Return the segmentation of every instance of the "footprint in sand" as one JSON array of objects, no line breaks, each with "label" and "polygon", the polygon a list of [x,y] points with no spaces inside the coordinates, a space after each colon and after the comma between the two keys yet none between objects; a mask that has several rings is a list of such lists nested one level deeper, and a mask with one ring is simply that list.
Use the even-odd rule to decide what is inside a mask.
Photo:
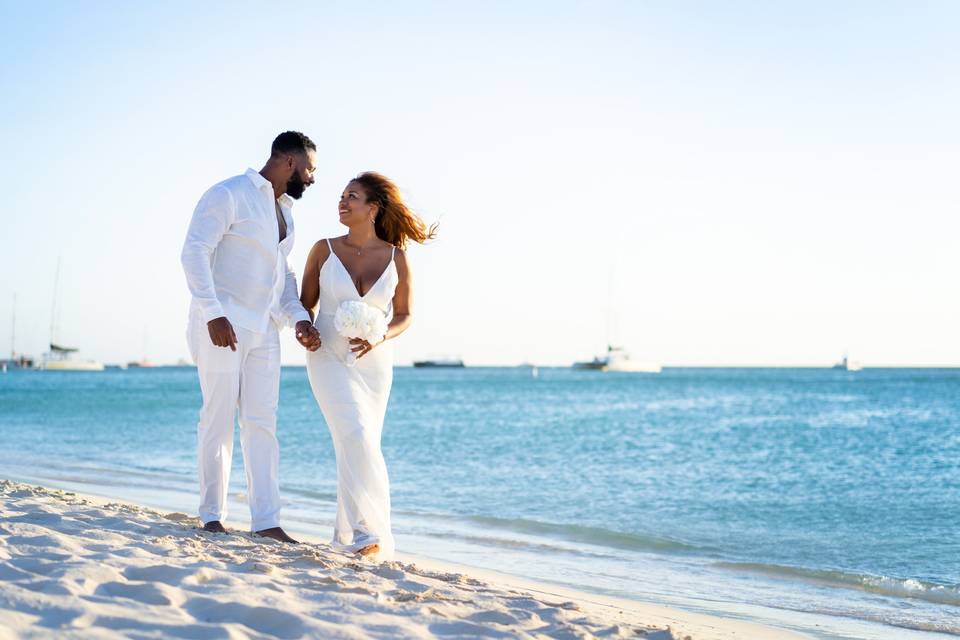
[{"label": "footprint in sand", "polygon": [[206,598],[196,597],[183,604],[183,608],[199,621],[219,624],[236,623],[244,625],[257,632],[285,639],[299,638],[305,634],[304,624],[300,617],[283,611],[266,607],[253,607],[238,603],[224,603]]},{"label": "footprint in sand", "polygon": [[9,582],[21,580],[28,580],[34,577],[32,574],[18,568],[7,562],[0,563],[0,581]]},{"label": "footprint in sand", "polygon": [[430,585],[424,584],[413,580],[405,579],[401,579],[396,584],[397,587],[404,590],[416,593],[424,593],[428,591],[432,588]]},{"label": "footprint in sand", "polygon": [[185,597],[181,592],[166,585],[147,582],[138,584],[132,583],[111,582],[100,585],[93,594],[101,596],[127,598],[144,604],[153,605],[175,606],[181,604]]},{"label": "footprint in sand", "polygon": [[173,586],[177,586],[188,577],[196,573],[195,569],[177,567],[166,565],[155,565],[146,567],[128,567],[123,572],[124,577],[128,580],[150,582],[158,582]]},{"label": "footprint in sand", "polygon": [[169,513],[162,516],[164,519],[169,520],[175,522],[183,522],[193,524],[199,521],[197,517],[177,512],[172,512],[174,513]]},{"label": "footprint in sand", "polygon": [[466,618],[470,621],[483,624],[488,624],[513,625],[519,622],[517,618],[505,611],[490,610],[474,613]]},{"label": "footprint in sand", "polygon": [[4,519],[8,522],[23,522],[40,525],[56,525],[62,523],[63,517],[59,514],[39,511],[37,512],[30,512],[10,517]]},{"label": "footprint in sand", "polygon": [[72,556],[52,559],[48,557],[39,558],[26,556],[9,559],[9,564],[17,568],[37,575],[46,576],[56,573],[60,573],[63,568],[62,564],[67,560],[77,560]]},{"label": "footprint in sand", "polygon": [[379,566],[372,570],[373,573],[383,578],[394,580],[400,580],[408,577],[407,575],[403,570],[391,567],[385,564]]},{"label": "footprint in sand", "polygon": [[12,535],[6,539],[8,544],[15,547],[35,547],[47,549],[60,549],[76,553],[82,552],[83,548],[65,536],[51,535]]},{"label": "footprint in sand", "polygon": [[148,559],[153,558],[157,558],[157,554],[149,552],[138,546],[132,546],[129,545],[120,549],[115,549],[112,553],[117,556],[128,558]]},{"label": "footprint in sand", "polygon": [[515,633],[509,633],[495,629],[467,622],[440,622],[429,625],[429,632],[439,636],[449,636],[473,638],[475,637],[496,638],[502,638],[515,637]]}]

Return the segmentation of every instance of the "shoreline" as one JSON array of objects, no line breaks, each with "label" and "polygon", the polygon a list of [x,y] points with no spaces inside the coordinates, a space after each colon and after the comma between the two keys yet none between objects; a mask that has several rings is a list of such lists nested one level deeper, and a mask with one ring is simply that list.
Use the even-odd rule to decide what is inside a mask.
[{"label": "shoreline", "polygon": [[[192,617],[180,631],[205,625],[201,608],[218,607],[218,623],[255,637],[340,636],[342,631],[324,625],[364,628],[363,634],[376,638],[383,629],[366,619],[389,617],[390,637],[492,636],[529,637],[561,635],[706,640],[760,639],[783,640],[810,637],[783,629],[620,598],[594,594],[465,565],[399,552],[394,562],[374,564],[332,550],[325,540],[296,531],[302,545],[282,545],[253,538],[232,520],[226,523],[234,532],[228,537],[198,531],[196,518],[180,513],[165,513],[126,501],[3,480],[0,484],[0,579],[0,623],[24,635],[84,635],[76,620],[93,620],[89,626],[100,630],[95,621],[120,607],[129,611],[126,630],[162,629],[160,619]],[[249,585],[239,586],[252,572],[258,575],[256,592],[269,599],[278,588],[288,596],[266,618],[284,621],[265,626],[250,617],[250,611],[237,603],[249,597]],[[209,571],[228,586],[215,602],[196,593],[188,575]],[[76,615],[39,616],[30,594],[51,607],[83,612]],[[61,575],[33,570],[64,562],[72,567]],[[358,612],[345,620],[337,617],[345,597]],[[97,579],[105,566],[115,569],[106,584]],[[170,584],[176,566],[185,569],[182,581]],[[173,628],[165,627],[164,635],[182,635]],[[90,524],[78,531],[76,517]],[[151,555],[150,567],[139,566]],[[158,554],[156,539],[165,541]]]}]

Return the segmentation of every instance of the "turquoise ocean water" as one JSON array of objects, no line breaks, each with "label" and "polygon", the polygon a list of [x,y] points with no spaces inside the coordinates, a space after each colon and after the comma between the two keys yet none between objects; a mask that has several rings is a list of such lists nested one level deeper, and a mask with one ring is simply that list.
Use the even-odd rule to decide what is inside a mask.
[{"label": "turquoise ocean water", "polygon": [[[543,369],[535,380],[525,368],[397,369],[383,441],[391,482],[398,549],[593,591],[774,624],[824,638],[931,638],[960,636],[960,370],[928,370],[668,369],[658,376]],[[95,373],[13,371],[0,376],[0,477],[134,500],[172,510],[195,513],[195,425],[200,396],[195,369],[159,368]],[[301,367],[283,369],[279,423],[284,521],[288,528],[327,537],[331,534],[336,492],[333,448]],[[231,519],[247,522],[239,441],[235,449]]]}]

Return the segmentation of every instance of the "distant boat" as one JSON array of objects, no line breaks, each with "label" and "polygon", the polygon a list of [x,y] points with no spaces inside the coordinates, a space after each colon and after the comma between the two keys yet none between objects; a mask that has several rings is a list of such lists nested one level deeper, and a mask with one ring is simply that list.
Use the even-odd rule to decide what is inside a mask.
[{"label": "distant boat", "polygon": [[606,342],[608,343],[606,354],[594,357],[591,361],[581,361],[572,363],[573,368],[580,370],[590,370],[606,372],[660,373],[663,367],[658,363],[632,359],[626,348],[610,344],[617,341],[616,321],[617,319],[614,310],[615,295],[614,277],[617,269],[615,261],[611,266],[607,295]]},{"label": "distant boat", "polygon": [[603,370],[606,366],[609,360],[605,357],[596,357],[590,361],[582,361],[576,362],[571,366],[575,369],[586,370]]},{"label": "distant boat", "polygon": [[[127,362],[124,368],[128,369],[143,368],[152,368],[158,366],[145,355],[139,360]],[[146,354],[149,351],[147,350],[148,334],[147,328],[145,325],[143,335],[143,346],[142,353]]]},{"label": "distant boat", "polygon": [[464,368],[465,365],[462,359],[450,359],[442,358],[440,359],[432,359],[417,361],[413,361],[413,366],[417,368]]},{"label": "distant boat", "polygon": [[103,363],[93,360],[84,360],[78,359],[73,356],[79,349],[66,347],[50,343],[50,351],[44,354],[43,359],[40,365],[41,369],[49,370],[72,371],[103,371],[105,367]]},{"label": "distant boat", "polygon": [[58,337],[59,303],[59,279],[61,262],[58,257],[54,288],[53,304],[51,313],[50,350],[43,355],[39,368],[46,370],[75,371],[103,371],[105,368],[103,363],[93,360],[82,360],[73,356],[79,349],[60,345],[54,342]]},{"label": "distant boat", "polygon": [[10,359],[0,360],[0,368],[4,373],[10,369],[28,369],[34,366],[34,359],[23,354],[18,354],[16,350],[16,311],[17,299],[15,293],[13,297],[11,328],[11,336]]},{"label": "distant boat", "polygon": [[5,371],[12,369],[28,369],[33,368],[34,362],[32,358],[21,354],[22,355],[13,354],[13,357],[0,361],[0,368]]},{"label": "distant boat", "polygon": [[849,371],[860,371],[862,367],[861,363],[855,360],[850,359],[845,354],[841,361],[833,366],[832,369],[837,369]]},{"label": "distant boat", "polygon": [[609,345],[605,356],[599,356],[590,361],[575,362],[572,368],[583,370],[597,370],[607,372],[659,373],[663,370],[660,364],[651,362],[634,360],[624,348]]}]

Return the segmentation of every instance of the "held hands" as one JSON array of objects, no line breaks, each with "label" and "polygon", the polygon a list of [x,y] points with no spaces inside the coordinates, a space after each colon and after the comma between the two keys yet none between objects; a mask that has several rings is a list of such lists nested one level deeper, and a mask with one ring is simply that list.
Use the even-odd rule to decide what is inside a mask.
[{"label": "held hands", "polygon": [[207,323],[209,336],[214,345],[220,347],[229,347],[232,351],[236,351],[236,345],[238,341],[232,325],[226,317],[219,317],[211,320]]},{"label": "held hands", "polygon": [[316,328],[308,321],[303,320],[296,323],[295,331],[296,338],[308,351],[315,352],[321,347],[321,340],[320,335]]}]

